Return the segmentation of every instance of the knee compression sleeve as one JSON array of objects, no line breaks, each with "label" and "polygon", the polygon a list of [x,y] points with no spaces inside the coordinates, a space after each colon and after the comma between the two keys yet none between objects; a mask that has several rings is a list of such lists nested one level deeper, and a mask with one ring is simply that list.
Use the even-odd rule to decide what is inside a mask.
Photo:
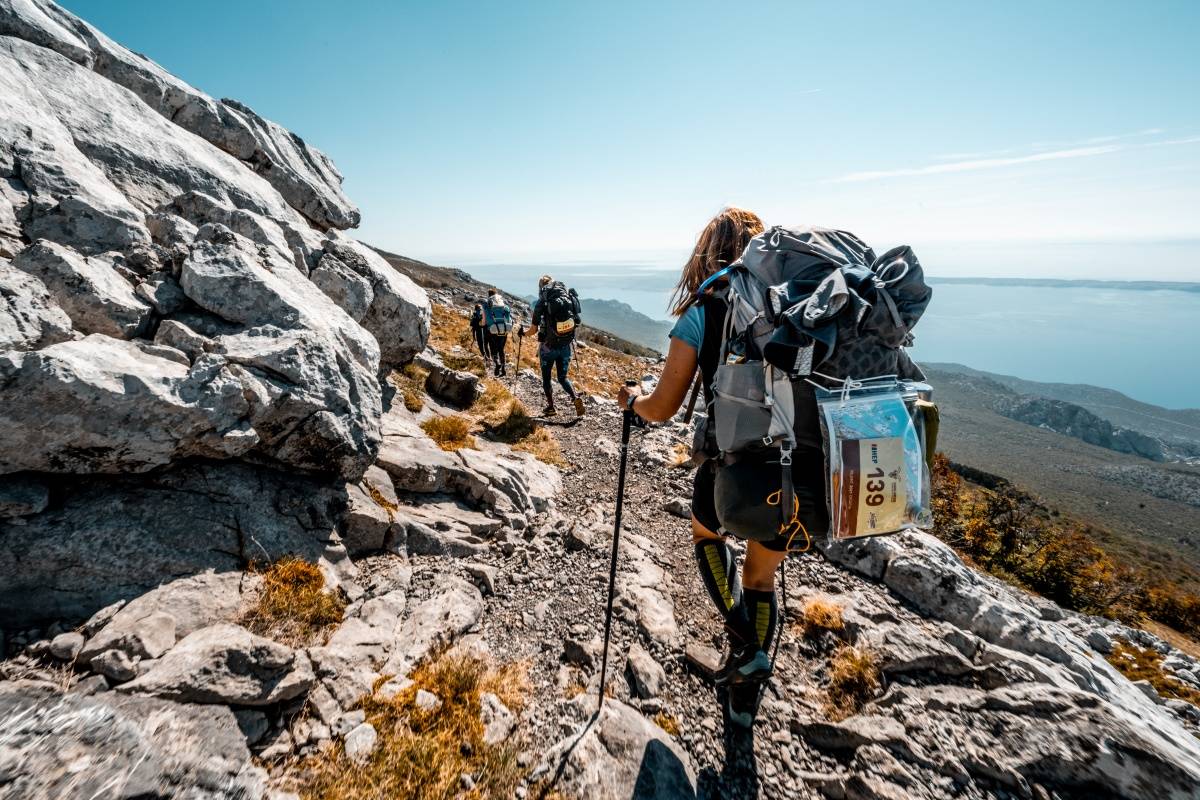
[{"label": "knee compression sleeve", "polygon": [[775,592],[747,589],[743,590],[743,601],[748,624],[757,640],[760,649],[766,649],[773,639],[778,621],[778,610]]},{"label": "knee compression sleeve", "polygon": [[713,539],[707,539],[694,545],[697,562],[704,585],[710,597],[722,615],[726,617],[740,604],[742,594],[732,551],[724,541]]}]

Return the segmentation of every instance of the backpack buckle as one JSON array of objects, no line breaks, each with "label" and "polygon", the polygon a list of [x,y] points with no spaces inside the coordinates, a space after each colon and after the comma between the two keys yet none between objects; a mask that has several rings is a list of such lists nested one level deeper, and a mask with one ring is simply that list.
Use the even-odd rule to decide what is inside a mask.
[{"label": "backpack buckle", "polygon": [[781,448],[780,463],[781,466],[792,466],[792,448],[785,446]]},{"label": "backpack buckle", "polygon": [[762,438],[762,442],[765,446],[769,446],[773,445],[774,441],[773,437],[768,435]]}]

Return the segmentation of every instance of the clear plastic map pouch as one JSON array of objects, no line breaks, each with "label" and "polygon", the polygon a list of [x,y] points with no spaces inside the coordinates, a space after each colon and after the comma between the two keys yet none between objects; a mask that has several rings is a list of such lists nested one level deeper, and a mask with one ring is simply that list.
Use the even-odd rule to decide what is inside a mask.
[{"label": "clear plastic map pouch", "polygon": [[834,390],[818,387],[816,394],[823,432],[828,473],[827,488],[830,516],[830,538],[843,539],[894,533],[907,529],[925,527],[933,523],[930,502],[930,473],[925,451],[927,415],[920,406],[928,403],[931,389],[925,384],[886,378],[867,381],[847,381]]}]

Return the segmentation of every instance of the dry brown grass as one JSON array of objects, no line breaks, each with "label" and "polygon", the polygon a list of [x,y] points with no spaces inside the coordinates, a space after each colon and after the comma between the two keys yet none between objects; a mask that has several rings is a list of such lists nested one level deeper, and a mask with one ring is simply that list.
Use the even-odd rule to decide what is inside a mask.
[{"label": "dry brown grass", "polygon": [[335,626],[341,622],[346,603],[337,592],[326,590],[324,576],[316,565],[294,556],[288,556],[261,570],[252,565],[251,569],[261,575],[263,583],[260,593],[249,608],[241,615],[240,623],[251,632],[294,647],[305,646],[322,643]]},{"label": "dry brown grass", "polygon": [[538,427],[534,433],[512,446],[513,451],[526,452],[543,462],[561,468],[567,468],[571,463],[563,456],[560,444],[546,428]]},{"label": "dry brown grass", "polygon": [[691,448],[689,444],[682,442],[676,442],[672,447],[670,455],[668,459],[668,465],[674,468],[690,467],[692,461]]},{"label": "dry brown grass", "polygon": [[390,377],[391,381],[402,398],[405,408],[414,413],[421,411],[424,406],[425,392],[424,387],[428,372],[414,364],[408,364],[399,370],[392,373]]},{"label": "dry brown grass", "polygon": [[868,649],[851,645],[844,645],[835,651],[830,661],[827,712],[831,719],[838,720],[844,719],[858,712],[865,703],[877,693],[881,685],[881,676],[876,656]]},{"label": "dry brown grass", "polygon": [[[497,745],[484,744],[479,697],[487,691],[496,694],[507,707],[516,712],[522,708],[530,689],[526,663],[495,667],[473,656],[443,656],[417,668],[411,675],[414,685],[389,701],[373,696],[363,699],[362,706],[379,735],[378,746],[367,763],[359,767],[348,761],[340,745],[329,752],[300,762],[296,773],[303,782],[300,793],[307,800],[380,800],[384,798],[411,798],[415,800],[449,800],[460,797],[480,798],[511,797],[525,772],[516,762],[521,742],[513,736]],[[414,705],[418,688],[435,693],[443,704],[427,712]],[[472,775],[476,787],[464,793],[460,781],[463,774]]]},{"label": "dry brown grass", "polygon": [[475,444],[474,437],[470,434],[472,422],[469,418],[461,415],[433,417],[421,423],[421,427],[443,450],[454,451],[468,447],[473,448]]},{"label": "dry brown grass", "polygon": [[1200,692],[1181,682],[1162,667],[1163,655],[1152,649],[1139,647],[1127,642],[1118,642],[1107,659],[1115,668],[1132,681],[1147,680],[1162,697],[1183,700],[1200,707]]},{"label": "dry brown grass", "polygon": [[801,609],[799,624],[802,634],[808,637],[815,637],[827,631],[839,635],[845,630],[842,605],[824,596],[814,596],[806,601]]},{"label": "dry brown grass", "polygon": [[512,450],[529,453],[543,462],[564,468],[568,463],[562,454],[560,444],[551,433],[532,418],[523,403],[514,397],[504,385],[498,381],[490,379],[484,382],[485,391],[473,408],[492,439],[512,445]]},{"label": "dry brown grass", "polygon": [[673,737],[678,737],[680,730],[680,726],[678,720],[666,712],[660,711],[653,718],[654,723],[664,730],[667,734]]}]

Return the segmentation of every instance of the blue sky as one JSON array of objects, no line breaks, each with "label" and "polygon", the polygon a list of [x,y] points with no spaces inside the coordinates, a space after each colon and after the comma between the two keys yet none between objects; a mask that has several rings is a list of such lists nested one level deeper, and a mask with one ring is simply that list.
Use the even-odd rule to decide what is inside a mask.
[{"label": "blue sky", "polygon": [[[934,274],[1036,274],[1200,280],[1200,3],[1032,2],[979,3],[395,2],[64,0],[66,7],[210,94],[238,98],[330,153],[346,177],[345,189],[365,212],[359,237],[392,250],[439,262],[640,253],[671,260],[687,249],[708,216],[726,203],[751,207],[772,223],[814,223],[850,228],[882,248],[903,241],[945,255]],[[1028,242],[1123,242],[1120,258],[1093,244],[1090,257],[1071,264],[995,254],[1029,252]],[[1166,243],[1171,256],[1130,274],[1129,256]]]}]

